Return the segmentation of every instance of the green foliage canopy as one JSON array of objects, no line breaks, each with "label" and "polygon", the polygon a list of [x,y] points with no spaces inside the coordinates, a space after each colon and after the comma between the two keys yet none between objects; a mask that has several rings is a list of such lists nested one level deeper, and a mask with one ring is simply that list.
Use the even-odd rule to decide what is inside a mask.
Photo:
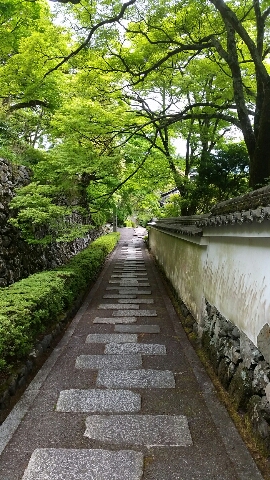
[{"label": "green foliage canopy", "polygon": [[[132,212],[145,217],[159,214],[158,199],[160,193],[177,186],[181,197],[179,203],[182,213],[194,213],[208,207],[213,202],[241,192],[248,188],[247,180],[248,168],[232,170],[232,165],[224,177],[218,173],[228,156],[226,144],[230,139],[231,126],[242,130],[251,166],[251,185],[256,186],[267,178],[267,151],[262,155],[263,142],[267,143],[267,120],[264,114],[268,99],[267,93],[269,44],[268,26],[270,10],[267,2],[226,2],[218,0],[203,3],[196,0],[163,1],[95,2],[83,1],[58,6],[58,18],[54,19],[46,0],[26,1],[19,7],[15,0],[9,0],[1,11],[3,41],[1,47],[0,83],[2,106],[0,110],[0,134],[3,152],[26,160],[34,168],[33,185],[22,191],[13,204],[18,213],[13,223],[22,227],[26,235],[36,236],[34,225],[50,224],[51,228],[63,218],[78,210],[99,224],[111,219],[116,203],[122,220]],[[186,138],[186,156],[179,160],[173,141],[177,138]],[[258,151],[264,163],[264,167],[258,163]],[[65,23],[59,27],[59,19],[65,19]]]}]

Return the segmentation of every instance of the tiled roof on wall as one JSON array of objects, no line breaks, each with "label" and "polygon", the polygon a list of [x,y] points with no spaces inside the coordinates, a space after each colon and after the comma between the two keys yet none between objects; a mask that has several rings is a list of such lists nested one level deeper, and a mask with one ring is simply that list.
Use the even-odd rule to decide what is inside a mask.
[{"label": "tiled roof on wall", "polygon": [[238,224],[257,222],[261,223],[266,220],[270,221],[270,184],[269,186],[250,192],[242,196],[234,198],[218,204],[214,206],[209,214],[177,217],[165,218],[149,223],[161,230],[184,235],[195,236],[203,236],[203,227],[214,227]]}]

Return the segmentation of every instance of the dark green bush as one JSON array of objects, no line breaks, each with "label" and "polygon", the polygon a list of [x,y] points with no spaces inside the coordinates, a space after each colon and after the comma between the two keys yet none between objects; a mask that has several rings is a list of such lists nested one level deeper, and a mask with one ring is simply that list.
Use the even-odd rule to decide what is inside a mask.
[{"label": "dark green bush", "polygon": [[35,274],[8,287],[0,289],[0,370],[8,369],[13,363],[25,357],[31,350],[38,336],[43,333],[61,317],[72,305],[77,298],[84,293],[91,280],[95,279],[103,264],[106,257],[114,248],[120,235],[115,233],[101,237],[93,242],[84,250],[74,257],[65,265],[56,269]]}]

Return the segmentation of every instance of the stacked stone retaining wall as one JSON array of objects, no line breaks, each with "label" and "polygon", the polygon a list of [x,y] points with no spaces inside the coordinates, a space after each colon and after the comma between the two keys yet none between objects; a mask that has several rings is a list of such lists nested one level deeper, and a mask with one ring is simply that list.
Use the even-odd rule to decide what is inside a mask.
[{"label": "stacked stone retaining wall", "polygon": [[[6,160],[0,158],[0,287],[5,287],[19,280],[39,271],[51,269],[66,263],[70,258],[88,246],[91,242],[102,234],[109,231],[110,227],[92,230],[83,238],[79,238],[70,242],[56,242],[48,245],[34,244],[29,244],[21,237],[20,232],[9,223],[11,215],[9,206],[11,199],[15,196],[15,192],[17,188],[28,185],[31,180],[31,171],[25,167],[12,164]],[[75,223],[81,219],[73,216],[70,220]]]}]

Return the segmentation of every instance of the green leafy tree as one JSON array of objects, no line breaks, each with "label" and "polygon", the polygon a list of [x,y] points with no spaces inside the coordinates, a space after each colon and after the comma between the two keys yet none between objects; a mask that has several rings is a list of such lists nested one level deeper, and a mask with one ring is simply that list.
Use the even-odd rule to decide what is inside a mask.
[{"label": "green leafy tree", "polygon": [[[144,82],[151,74],[170,67],[173,62],[175,68],[185,73],[187,67],[201,59],[209,59],[222,75],[226,86],[230,80],[232,95],[230,102],[216,103],[212,94],[202,106],[196,102],[188,106],[189,114],[186,109],[163,116],[168,125],[186,119],[208,118],[225,120],[241,129],[250,159],[250,186],[256,188],[265,183],[270,176],[270,151],[269,120],[270,84],[267,62],[269,55],[269,37],[268,33],[270,9],[267,2],[249,1],[240,6],[238,1],[227,2],[220,0],[215,0],[205,3],[194,0],[188,2],[179,0],[178,2],[160,2],[155,5],[149,2],[142,12],[141,5],[137,3],[137,14],[126,28],[127,37],[132,47],[125,46],[122,41],[117,51],[111,49],[105,60],[107,68],[114,69],[130,75],[132,85]],[[223,89],[221,81],[219,90]],[[209,106],[207,113],[204,109]]]},{"label": "green leafy tree", "polygon": [[[2,12],[0,83],[2,102],[0,117],[0,134],[3,150],[19,156],[33,167],[33,185],[19,195],[13,206],[19,211],[16,222],[36,239],[45,224],[50,224],[50,234],[60,238],[64,230],[55,228],[77,212],[99,225],[110,219],[116,202],[122,224],[132,212],[142,219],[159,214],[158,199],[159,194],[177,185],[181,197],[174,199],[175,208],[183,214],[191,214],[209,207],[215,201],[244,191],[247,186],[247,166],[233,165],[233,155],[238,162],[238,153],[230,147],[230,153],[225,147],[231,125],[242,131],[250,161],[250,184],[253,188],[265,182],[270,175],[269,141],[267,107],[269,100],[267,61],[269,50],[267,29],[270,10],[267,2],[247,1],[243,6],[237,2],[185,0],[160,2],[131,0],[123,4],[119,1],[91,3],[87,0],[58,2],[58,11],[67,16],[65,27],[56,25],[46,0],[25,1],[21,7],[13,0],[9,0]],[[187,139],[186,157],[182,159],[177,156],[173,142],[179,136]]]}]

